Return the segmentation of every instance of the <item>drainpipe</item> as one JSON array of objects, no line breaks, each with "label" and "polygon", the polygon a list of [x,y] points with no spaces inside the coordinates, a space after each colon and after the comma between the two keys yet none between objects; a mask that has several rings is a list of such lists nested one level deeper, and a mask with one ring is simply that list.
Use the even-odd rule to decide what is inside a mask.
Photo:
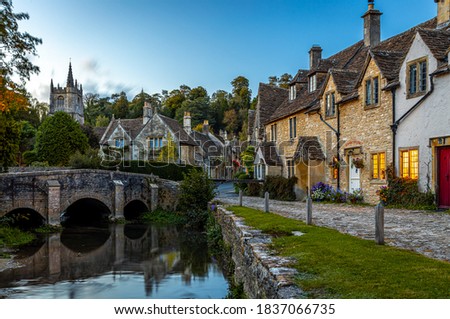
[{"label": "drainpipe", "polygon": [[396,89],[392,87],[391,91],[392,99],[392,114],[393,118],[392,122],[393,124],[391,127],[393,135],[392,151],[393,165],[393,176],[395,179],[396,175],[396,134],[398,126],[398,125],[399,124],[395,125],[396,119],[396,98],[395,93]]},{"label": "drainpipe", "polygon": [[434,74],[430,74],[430,91],[429,91],[415,104],[405,113],[397,120],[395,120],[395,105],[396,103],[394,89],[391,90],[393,97],[393,117],[394,121],[391,127],[393,134],[393,149],[394,171],[394,176],[396,171],[395,169],[395,165],[396,139],[396,134],[399,126],[402,121],[406,118],[416,109],[433,93],[434,89],[434,76],[438,73],[432,73]]},{"label": "drainpipe", "polygon": [[[336,135],[337,141],[337,152],[336,157],[338,161],[339,164],[340,162],[340,156],[339,152],[340,144],[340,118],[339,105],[336,105],[337,109],[337,130],[324,120],[321,113],[319,111],[318,113],[321,121],[327,125]],[[340,190],[340,166],[338,166],[337,185],[337,189]]]}]

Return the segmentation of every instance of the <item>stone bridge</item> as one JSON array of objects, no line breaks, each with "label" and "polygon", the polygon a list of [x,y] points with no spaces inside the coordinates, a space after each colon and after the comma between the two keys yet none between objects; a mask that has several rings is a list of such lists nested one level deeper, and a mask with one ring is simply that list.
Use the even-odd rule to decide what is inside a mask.
[{"label": "stone bridge", "polygon": [[135,209],[153,211],[159,206],[165,209],[174,209],[177,203],[178,183],[161,179],[156,176],[129,173],[117,171],[95,170],[86,169],[72,170],[67,170],[27,172],[0,174],[0,217],[12,212],[23,210],[33,211],[39,214],[46,224],[57,225],[61,223],[62,216],[71,208],[81,209],[80,202],[87,200],[94,209],[101,210],[111,218],[123,218],[129,212]]}]

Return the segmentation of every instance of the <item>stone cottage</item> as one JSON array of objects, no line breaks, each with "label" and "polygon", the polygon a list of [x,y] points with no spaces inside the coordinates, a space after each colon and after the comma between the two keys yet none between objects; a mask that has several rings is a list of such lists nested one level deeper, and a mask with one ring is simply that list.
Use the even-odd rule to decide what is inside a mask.
[{"label": "stone cottage", "polygon": [[[268,164],[259,157],[255,160],[255,168],[269,172],[264,166],[278,166],[280,170],[270,169],[271,174],[279,174],[286,177],[294,176],[298,178],[296,193],[299,198],[304,197],[314,184],[321,181],[347,192],[362,192],[366,201],[375,203],[378,199],[377,191],[386,184],[386,172],[388,165],[394,163],[399,169],[396,142],[396,136],[392,129],[401,112],[402,94],[406,95],[404,87],[408,87],[402,68],[408,59],[408,53],[421,33],[428,33],[445,37],[449,22],[433,19],[384,41],[380,39],[381,12],[375,9],[373,1],[369,1],[368,10],[362,17],[364,21],[364,39],[328,58],[322,58],[322,49],[316,45],[312,47],[309,53],[309,70],[299,70],[290,85],[288,94],[279,93],[279,99],[267,94],[264,84],[260,86],[258,105],[249,137],[259,148],[257,153],[261,155],[267,154],[267,142],[272,143],[270,156],[279,156],[280,160]],[[441,59],[439,64],[430,59],[430,70],[443,70],[446,50],[445,41],[440,41],[438,52],[434,59]],[[424,66],[416,63],[415,88],[420,88],[420,68]],[[448,10],[448,0],[443,0],[438,4],[439,16],[445,16],[440,10]],[[262,142],[253,133],[264,126]],[[258,113],[271,114],[264,120],[257,123]],[[421,85],[431,89],[431,84],[425,79]],[[416,159],[413,152],[408,157],[409,163]],[[443,129],[437,136],[442,138],[445,128],[443,124]],[[420,93],[410,98],[420,98]],[[427,69],[422,72],[426,79]],[[421,120],[416,118],[416,125]],[[414,174],[411,178],[419,178]]]}]

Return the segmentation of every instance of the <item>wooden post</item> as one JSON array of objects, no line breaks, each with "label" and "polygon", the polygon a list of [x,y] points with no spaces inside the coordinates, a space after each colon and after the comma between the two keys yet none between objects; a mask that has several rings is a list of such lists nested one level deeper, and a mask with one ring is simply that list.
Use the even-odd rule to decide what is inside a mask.
[{"label": "wooden post", "polygon": [[239,190],[239,206],[242,206],[243,202],[243,194],[242,190]]},{"label": "wooden post", "polygon": [[380,202],[375,208],[375,240],[378,245],[383,245],[384,243],[384,206]]},{"label": "wooden post", "polygon": [[310,196],[308,196],[306,202],[307,209],[306,216],[306,224],[308,225],[312,225],[312,200]]},{"label": "wooden post", "polygon": [[265,192],[265,212],[268,213],[269,211],[269,192]]}]

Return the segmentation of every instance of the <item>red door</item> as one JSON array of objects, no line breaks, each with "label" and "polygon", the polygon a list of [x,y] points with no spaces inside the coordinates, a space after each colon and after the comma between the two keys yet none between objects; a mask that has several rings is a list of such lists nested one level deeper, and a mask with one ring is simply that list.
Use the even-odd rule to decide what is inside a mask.
[{"label": "red door", "polygon": [[438,173],[439,179],[439,206],[446,208],[450,207],[450,147],[439,148],[439,164],[438,169],[439,169]]}]

